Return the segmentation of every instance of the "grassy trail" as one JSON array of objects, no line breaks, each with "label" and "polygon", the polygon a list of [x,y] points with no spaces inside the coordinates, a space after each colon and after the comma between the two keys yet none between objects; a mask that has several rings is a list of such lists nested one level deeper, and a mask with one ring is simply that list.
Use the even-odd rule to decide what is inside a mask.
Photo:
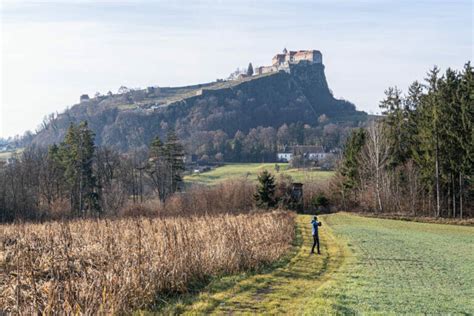
[{"label": "grassy trail", "polygon": [[199,299],[186,309],[185,313],[193,314],[197,313],[216,314],[236,313],[241,314],[311,314],[311,307],[317,304],[318,312],[327,313],[335,312],[331,301],[326,299],[320,300],[316,294],[323,284],[330,282],[332,275],[343,263],[347,254],[344,247],[336,240],[330,228],[324,222],[320,236],[322,245],[321,250],[323,255],[310,255],[310,248],[312,241],[310,222],[312,217],[305,215],[299,215],[297,219],[297,249],[288,264],[265,274],[258,274],[242,280],[227,290],[215,293],[201,293]]}]

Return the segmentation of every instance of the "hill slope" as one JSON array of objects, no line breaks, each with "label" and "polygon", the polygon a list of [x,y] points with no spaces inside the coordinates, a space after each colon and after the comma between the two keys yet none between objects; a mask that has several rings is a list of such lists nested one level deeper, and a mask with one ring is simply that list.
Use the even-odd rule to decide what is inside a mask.
[{"label": "hill slope", "polygon": [[[203,132],[219,131],[231,137],[239,130],[245,133],[258,126],[278,128],[283,124],[299,123],[313,125],[318,124],[318,117],[325,114],[331,122],[351,126],[366,120],[367,114],[356,110],[354,105],[347,101],[335,99],[329,89],[325,77],[323,64],[299,63],[291,66],[291,73],[281,72],[255,76],[241,80],[217,82],[178,88],[161,88],[131,91],[122,94],[98,97],[75,105],[49,122],[33,139],[33,143],[45,145],[61,141],[70,122],[87,121],[96,134],[97,144],[113,145],[123,152],[149,143],[155,135],[164,135],[169,127],[174,127],[181,138],[189,143],[192,135]],[[188,152],[193,153],[197,150],[192,149]]]}]

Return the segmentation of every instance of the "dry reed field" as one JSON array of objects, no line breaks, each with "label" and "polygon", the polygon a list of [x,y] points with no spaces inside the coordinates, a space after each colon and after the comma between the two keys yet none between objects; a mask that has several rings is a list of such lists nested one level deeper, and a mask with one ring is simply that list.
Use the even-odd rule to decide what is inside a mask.
[{"label": "dry reed field", "polygon": [[199,186],[188,189],[186,193],[176,194],[167,199],[165,203],[155,200],[148,200],[143,203],[129,204],[124,206],[120,212],[119,216],[135,216],[139,215],[167,217],[198,215],[207,215],[229,213],[237,214],[240,213],[248,213],[254,209],[254,200],[251,198],[255,192],[255,186],[248,181],[234,180],[230,180],[212,187],[206,186]]},{"label": "dry reed field", "polygon": [[0,226],[0,312],[28,314],[46,313],[91,314],[129,313],[137,309],[151,307],[165,294],[185,292],[193,282],[199,282],[213,275],[232,273],[246,269],[252,269],[280,258],[290,247],[294,237],[294,215],[288,212],[272,212],[235,215],[226,214],[199,217],[135,218],[108,220],[80,220],[69,222],[52,222],[44,224],[13,224]]}]

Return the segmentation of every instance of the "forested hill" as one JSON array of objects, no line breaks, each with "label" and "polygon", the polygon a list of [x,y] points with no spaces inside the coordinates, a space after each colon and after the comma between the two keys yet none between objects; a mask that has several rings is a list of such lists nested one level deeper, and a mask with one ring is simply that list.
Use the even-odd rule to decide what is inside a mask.
[{"label": "forested hill", "polygon": [[[263,130],[271,140],[277,137],[277,131],[283,127],[289,130],[285,140],[275,139],[273,143],[280,145],[294,143],[318,143],[328,129],[341,129],[332,144],[319,144],[328,147],[336,147],[342,132],[366,120],[368,114],[356,110],[354,105],[348,101],[335,99],[328,87],[324,71],[324,65],[301,62],[291,66],[291,72],[278,72],[249,77],[240,80],[222,81],[193,86],[173,88],[150,88],[142,90],[126,90],[122,93],[95,97],[75,105],[61,114],[49,118],[43,125],[43,129],[34,136],[32,143],[44,145],[60,142],[71,122],[86,121],[95,133],[97,145],[111,145],[124,152],[148,144],[157,135],[164,136],[169,128],[173,127],[186,146],[187,152],[200,155],[213,155],[230,150],[231,142],[237,137],[243,139],[252,133],[261,134]],[[303,135],[303,125],[307,135]]]}]

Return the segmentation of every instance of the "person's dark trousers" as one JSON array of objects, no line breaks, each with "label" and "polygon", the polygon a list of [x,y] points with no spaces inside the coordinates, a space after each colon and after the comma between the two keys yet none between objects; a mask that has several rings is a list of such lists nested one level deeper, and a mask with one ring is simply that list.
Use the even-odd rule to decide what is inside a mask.
[{"label": "person's dark trousers", "polygon": [[317,244],[317,253],[320,254],[320,247],[319,238],[318,234],[315,235],[313,235],[313,238],[314,242],[312,248],[311,253],[314,253],[314,249]]}]

